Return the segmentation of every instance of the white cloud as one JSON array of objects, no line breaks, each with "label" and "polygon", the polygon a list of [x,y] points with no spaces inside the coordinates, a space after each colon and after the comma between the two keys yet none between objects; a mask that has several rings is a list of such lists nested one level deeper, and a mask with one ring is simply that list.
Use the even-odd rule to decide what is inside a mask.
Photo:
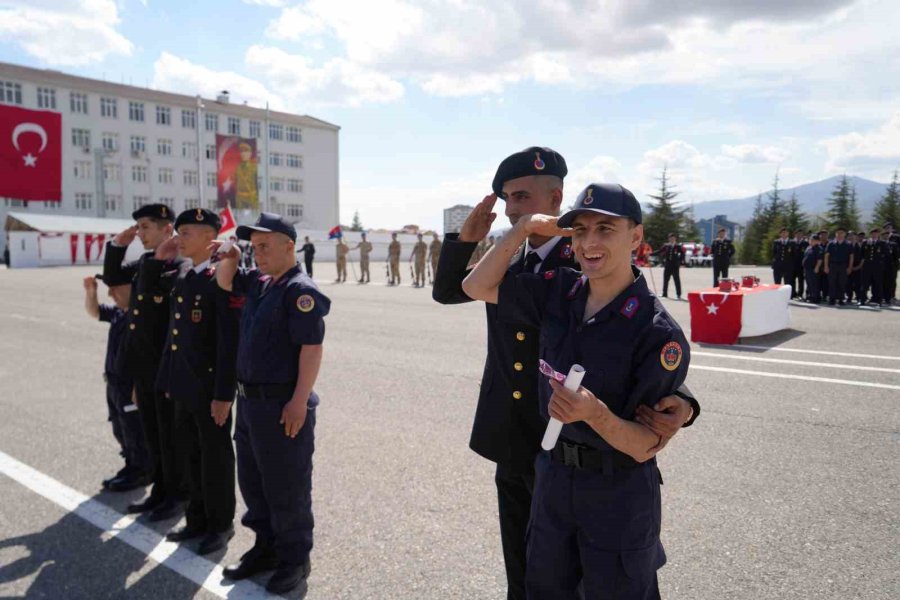
[{"label": "white cloud", "polygon": [[288,4],[288,0],[242,0],[245,4],[261,6],[274,7],[283,7]]},{"label": "white cloud", "polygon": [[0,4],[0,36],[6,41],[17,43],[25,52],[48,65],[77,66],[100,62],[110,55],[131,56],[134,45],[117,30],[120,20],[116,3],[112,0],[64,0],[55,2],[50,0],[33,0],[26,2],[6,0]]},{"label": "white cloud", "polygon": [[823,140],[820,144],[826,151],[828,157],[825,169],[832,174],[850,171],[885,177],[900,166],[900,110],[878,128],[864,133],[852,132]]},{"label": "white cloud", "polygon": [[566,178],[566,200],[564,206],[573,203],[578,193],[591,183],[620,183],[628,188],[628,184],[623,177],[623,166],[619,160],[611,156],[597,155],[582,166],[571,170]]},{"label": "white cloud", "polygon": [[752,144],[742,144],[740,145],[723,145],[721,149],[724,156],[732,158],[742,163],[778,164],[786,160],[789,156],[787,150],[776,146],[764,146]]}]

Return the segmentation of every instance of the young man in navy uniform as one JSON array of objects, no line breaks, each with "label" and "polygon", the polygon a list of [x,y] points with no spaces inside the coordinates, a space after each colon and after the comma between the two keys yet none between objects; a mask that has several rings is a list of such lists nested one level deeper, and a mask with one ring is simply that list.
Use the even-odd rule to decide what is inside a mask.
[{"label": "young man in navy uniform", "polygon": [[792,287],[792,298],[797,298],[802,299],[804,295],[805,285],[805,279],[804,270],[802,265],[804,253],[809,244],[809,242],[803,238],[803,232],[800,230],[795,230],[792,242],[792,263],[790,272],[791,278],[789,283]]},{"label": "young man in navy uniform", "polygon": [[801,265],[804,271],[807,283],[806,288],[806,301],[810,303],[817,304],[821,302],[821,293],[819,283],[819,274],[822,268],[824,252],[819,244],[819,236],[816,234],[811,236],[810,240],[810,244],[805,250]]},{"label": "young man in navy uniform", "polygon": [[829,281],[829,305],[834,305],[836,301],[840,306],[844,306],[847,291],[848,279],[853,267],[853,249],[851,244],[845,240],[846,228],[838,226],[835,233],[835,239],[826,245],[824,269]]},{"label": "young man in navy uniform", "polygon": [[890,259],[885,269],[885,274],[883,286],[885,301],[889,306],[895,300],[896,292],[898,267],[900,267],[900,234],[895,233],[893,222],[887,222],[883,225],[882,236],[882,240],[888,243]]},{"label": "young man in navy uniform", "polygon": [[789,237],[789,232],[787,228],[780,229],[780,237],[773,242],[772,251],[772,266],[774,283],[780,285],[783,283],[789,285],[791,280],[791,271],[793,264],[793,244]]},{"label": "young man in navy uniform", "polygon": [[871,300],[876,306],[888,304],[884,291],[884,273],[890,263],[891,257],[891,250],[889,244],[881,238],[881,231],[877,226],[870,229],[870,238],[864,241],[862,245],[862,262],[860,272],[861,281],[858,302],[861,307]]},{"label": "young man in navy uniform", "polygon": [[[157,248],[154,258],[143,261],[140,274],[148,293],[167,296],[169,310],[168,331],[157,380],[157,389],[174,404],[174,423],[179,456],[188,472],[189,500],[186,510],[186,526],[169,532],[167,539],[178,542],[199,538],[198,554],[204,555],[222,549],[234,534],[233,523],[235,509],[234,452],[231,440],[231,408],[235,392],[235,364],[240,306],[240,301],[218,287],[210,257],[209,244],[216,238],[221,223],[217,214],[200,208],[183,211],[174,222],[177,236],[164,242]],[[177,255],[183,260],[179,268],[170,268]]]},{"label": "young man in navy uniform", "polygon": [[[574,363],[585,366],[584,382],[577,392],[568,391],[556,379],[540,383],[541,414],[564,422],[561,437],[552,451],[541,452],[536,462],[536,482],[528,538],[527,591],[530,600],[607,599],[659,599],[656,571],[667,561],[659,538],[661,522],[660,475],[654,458],[663,440],[654,431],[635,421],[638,406],[650,407],[662,395],[673,393],[684,381],[689,361],[689,346],[680,328],[649,290],[640,271],[631,265],[631,253],[641,242],[643,234],[641,208],[634,196],[620,185],[591,184],[579,196],[574,209],[559,218],[535,214],[522,218],[466,279],[462,287],[469,296],[496,304],[501,320],[541,328],[541,359],[564,375]],[[565,267],[541,274],[508,272],[506,265],[524,239],[530,234],[553,235],[558,227],[573,227],[573,247],[583,273]]]},{"label": "young man in navy uniform", "polygon": [[284,593],[300,585],[309,575],[313,533],[313,518],[311,496],[315,417],[319,399],[313,390],[321,362],[325,329],[324,317],[329,313],[330,301],[301,269],[295,259],[296,229],[279,215],[262,212],[255,225],[238,227],[237,238],[251,240],[259,269],[237,270],[239,252],[233,247],[221,261],[215,274],[220,287],[246,299],[241,319],[237,364],[238,390],[237,421],[235,429],[239,485],[248,510],[241,522],[256,533],[256,543],[237,563],[226,568],[223,575],[232,579],[242,579],[263,571],[275,569],[266,587],[272,593]]},{"label": "young man in navy uniform", "polygon": [[[531,507],[534,482],[534,462],[545,426],[538,409],[538,362],[539,330],[530,326],[500,322],[495,305],[486,304],[488,339],[487,354],[470,441],[470,449],[496,463],[495,482],[497,489],[501,540],[508,583],[507,599],[525,599],[526,531]],[[462,289],[462,282],[470,271],[468,265],[478,245],[489,233],[496,216],[492,211],[498,197],[505,201],[505,214],[514,226],[523,215],[534,213],[558,214],[567,167],[563,157],[549,148],[531,147],[507,157],[499,165],[492,184],[494,193],[480,202],[468,217],[459,234],[447,234],[442,246],[433,289],[433,299],[442,304],[455,304],[473,301]],[[525,241],[521,250],[507,266],[510,272],[544,273],[562,266],[577,268],[569,237],[533,235]],[[685,388],[685,398],[669,395],[641,417],[667,437],[673,436],[699,407]]]},{"label": "young man in navy uniform", "polygon": [[726,228],[720,228],[717,233],[717,239],[713,241],[711,248],[711,253],[713,257],[713,271],[714,275],[713,282],[713,287],[718,287],[720,277],[727,278],[731,259],[735,252],[735,248],[731,240],[726,238]]},{"label": "young man in navy uniform", "polygon": [[[126,372],[130,373],[135,383],[135,394],[153,467],[153,486],[150,494],[144,501],[129,505],[128,513],[140,513],[150,511],[150,521],[158,521],[171,518],[178,514],[186,495],[184,487],[184,470],[176,456],[174,437],[174,404],[157,390],[155,383],[168,327],[168,306],[165,295],[147,293],[138,273],[143,262],[153,257],[155,251],[163,242],[172,237],[174,216],[170,208],[163,204],[148,204],[131,213],[137,224],[120,233],[107,245],[102,277],[117,279],[126,278],[132,281],[125,345],[118,359]],[[146,252],[135,262],[124,263],[126,250],[136,236],[140,239]],[[177,259],[173,263],[174,269],[181,263]]]},{"label": "young man in navy uniform", "polygon": [[668,243],[662,246],[655,254],[661,254],[664,266],[664,273],[663,290],[662,297],[667,297],[668,286],[670,278],[674,280],[677,297],[680,301],[681,294],[680,268],[685,256],[684,248],[677,240],[677,235],[671,232],[668,236]]}]

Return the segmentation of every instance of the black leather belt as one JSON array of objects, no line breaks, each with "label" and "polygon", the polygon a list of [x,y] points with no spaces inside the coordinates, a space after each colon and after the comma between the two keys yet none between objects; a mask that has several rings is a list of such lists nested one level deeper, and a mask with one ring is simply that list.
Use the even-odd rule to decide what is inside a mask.
[{"label": "black leather belt", "polygon": [[616,451],[604,451],[582,444],[563,439],[559,439],[556,445],[550,452],[551,458],[556,462],[579,469],[594,470],[629,469],[637,467],[640,463],[623,453]]},{"label": "black leather belt", "polygon": [[238,393],[245,398],[252,400],[282,399],[292,396],[295,388],[295,384],[249,384],[238,382],[237,385]]}]

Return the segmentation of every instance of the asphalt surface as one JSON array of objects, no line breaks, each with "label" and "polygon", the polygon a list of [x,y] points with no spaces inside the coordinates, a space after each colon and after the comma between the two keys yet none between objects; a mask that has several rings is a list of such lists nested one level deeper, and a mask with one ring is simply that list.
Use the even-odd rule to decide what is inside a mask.
[{"label": "asphalt surface", "polygon": [[[695,345],[692,365],[722,368],[730,371],[691,370],[687,381],[704,408],[695,426],[680,433],[660,456],[663,485],[663,540],[669,559],[659,576],[664,597],[701,599],[900,598],[900,462],[900,306],[882,310],[821,308],[795,305],[792,329],[727,348]],[[505,588],[492,466],[467,448],[485,349],[484,313],[481,305],[437,306],[426,289],[331,283],[334,265],[317,264],[317,278],[334,303],[327,321],[326,354],[317,389],[322,399],[317,418],[314,482],[315,540],[307,598],[504,598]],[[0,271],[0,451],[119,513],[142,493],[102,494],[99,482],[121,466],[108,423],[101,375],[106,327],[83,314],[81,278],[95,271],[87,268]],[[214,598],[218,596],[162,564],[4,474],[0,479],[0,598]],[[230,547],[211,558],[227,565],[252,545],[252,535],[240,525]],[[685,291],[710,285],[710,269],[683,269]],[[690,325],[687,301],[665,300],[666,306],[687,331]],[[767,269],[736,269],[734,275],[753,273],[770,281]],[[162,534],[176,523],[144,524]],[[734,370],[782,375],[778,379]]]}]

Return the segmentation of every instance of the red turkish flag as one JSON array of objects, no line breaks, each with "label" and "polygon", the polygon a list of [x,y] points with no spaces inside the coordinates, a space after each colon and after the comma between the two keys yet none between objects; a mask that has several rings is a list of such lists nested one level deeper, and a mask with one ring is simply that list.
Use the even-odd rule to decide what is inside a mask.
[{"label": "red turkish flag", "polygon": [[233,215],[229,205],[226,204],[225,208],[219,213],[221,220],[221,225],[219,233],[224,233],[231,230],[236,228],[236,222]]},{"label": "red turkish flag", "polygon": [[691,318],[691,341],[696,342],[716,344],[733,344],[737,342],[741,331],[742,295],[738,293],[721,293],[711,289],[703,291],[691,292],[688,294]]},{"label": "red turkish flag", "polygon": [[28,201],[61,201],[62,164],[61,113],[31,110],[0,104],[0,196]]}]

